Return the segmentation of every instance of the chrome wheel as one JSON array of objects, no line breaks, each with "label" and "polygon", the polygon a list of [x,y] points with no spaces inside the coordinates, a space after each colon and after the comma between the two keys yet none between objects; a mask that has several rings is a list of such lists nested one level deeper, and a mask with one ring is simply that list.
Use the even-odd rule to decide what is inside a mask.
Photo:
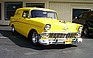
[{"label": "chrome wheel", "polygon": [[14,25],[13,27],[12,25],[11,30],[14,34],[15,30]]},{"label": "chrome wheel", "polygon": [[33,32],[32,35],[32,41],[33,43],[37,43],[38,41],[38,36],[37,32]]}]

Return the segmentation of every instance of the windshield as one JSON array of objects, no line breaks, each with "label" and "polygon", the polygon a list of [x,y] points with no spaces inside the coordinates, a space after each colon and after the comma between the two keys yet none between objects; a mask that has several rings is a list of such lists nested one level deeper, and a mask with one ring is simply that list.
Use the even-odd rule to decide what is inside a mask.
[{"label": "windshield", "polygon": [[91,13],[90,13],[87,15],[89,19],[93,19],[93,12]]},{"label": "windshield", "polygon": [[56,12],[49,11],[37,10],[32,10],[31,13],[31,18],[38,18],[36,17],[41,18],[49,18],[56,19]]}]

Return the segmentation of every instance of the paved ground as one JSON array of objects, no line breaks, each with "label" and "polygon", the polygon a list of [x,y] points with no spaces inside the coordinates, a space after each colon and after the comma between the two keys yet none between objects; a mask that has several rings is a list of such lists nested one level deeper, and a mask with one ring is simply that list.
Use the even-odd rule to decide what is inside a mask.
[{"label": "paved ground", "polygon": [[49,46],[39,47],[32,46],[30,41],[28,40],[23,36],[19,34],[14,34],[10,31],[10,27],[8,26],[0,26],[0,58],[93,58],[92,55],[93,57],[93,39],[92,39],[93,37],[87,38],[83,38],[83,42],[77,45],[78,46],[74,45],[53,45]]}]

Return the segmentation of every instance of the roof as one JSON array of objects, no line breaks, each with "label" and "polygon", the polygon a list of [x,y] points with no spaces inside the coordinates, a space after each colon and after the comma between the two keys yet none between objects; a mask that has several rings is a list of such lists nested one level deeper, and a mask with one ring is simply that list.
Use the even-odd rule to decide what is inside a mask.
[{"label": "roof", "polygon": [[50,11],[57,12],[55,11],[50,9],[42,8],[30,7],[22,7],[24,8],[19,8],[16,10],[41,10],[46,11]]}]

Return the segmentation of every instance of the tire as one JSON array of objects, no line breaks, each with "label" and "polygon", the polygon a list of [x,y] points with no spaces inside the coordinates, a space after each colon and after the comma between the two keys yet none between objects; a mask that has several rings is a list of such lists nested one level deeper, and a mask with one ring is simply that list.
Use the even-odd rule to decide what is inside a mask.
[{"label": "tire", "polygon": [[32,31],[28,34],[30,35],[28,36],[31,41],[33,45],[38,45],[39,44],[38,41],[39,41],[38,34],[36,31]]},{"label": "tire", "polygon": [[89,34],[88,28],[84,28],[83,30],[83,34],[86,38],[87,36],[88,38]]},{"label": "tire", "polygon": [[13,25],[11,28],[11,31],[14,33],[16,33],[16,31]]}]

